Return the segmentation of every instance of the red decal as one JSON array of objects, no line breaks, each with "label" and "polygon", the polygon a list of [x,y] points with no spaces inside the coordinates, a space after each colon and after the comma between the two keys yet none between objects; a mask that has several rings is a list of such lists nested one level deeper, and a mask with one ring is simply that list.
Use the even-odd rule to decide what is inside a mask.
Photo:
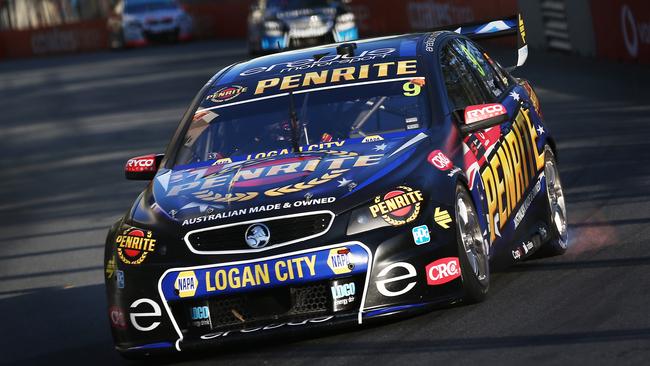
[{"label": "red decal", "polygon": [[453,166],[453,164],[449,158],[443,153],[439,150],[435,150],[429,154],[427,160],[433,165],[437,168],[443,171],[450,170]]},{"label": "red decal", "polygon": [[445,257],[447,258],[442,258],[426,266],[426,271],[427,283],[430,285],[439,285],[444,284],[461,276],[459,260],[457,257]]},{"label": "red decal", "polygon": [[155,155],[149,155],[138,157],[128,160],[125,169],[128,172],[155,172],[156,168],[155,159],[156,159]]},{"label": "red decal", "polygon": [[122,308],[115,306],[113,306],[109,308],[109,317],[113,328],[122,329],[127,329],[127,326],[125,314]]},{"label": "red decal", "polygon": [[465,110],[465,123],[468,124],[477,122],[501,115],[506,114],[507,112],[504,106],[495,102],[494,104],[488,104],[468,106]]}]

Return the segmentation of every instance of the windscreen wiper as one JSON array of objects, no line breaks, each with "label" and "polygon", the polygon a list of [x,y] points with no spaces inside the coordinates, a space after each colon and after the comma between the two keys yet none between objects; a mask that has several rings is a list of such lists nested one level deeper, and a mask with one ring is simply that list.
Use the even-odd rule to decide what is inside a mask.
[{"label": "windscreen wiper", "polygon": [[298,133],[299,129],[298,122],[293,95],[293,92],[289,92],[289,97],[290,101],[289,106],[289,113],[291,132],[291,140],[293,148],[294,153],[299,153],[299,142],[298,144],[299,137]]}]

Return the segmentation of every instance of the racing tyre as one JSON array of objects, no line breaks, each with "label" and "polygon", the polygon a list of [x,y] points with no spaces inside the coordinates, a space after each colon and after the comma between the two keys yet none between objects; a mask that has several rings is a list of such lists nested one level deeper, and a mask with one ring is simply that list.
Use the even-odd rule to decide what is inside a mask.
[{"label": "racing tyre", "polygon": [[459,259],[464,292],[463,301],[470,303],[476,303],[484,300],[489,290],[489,251],[483,237],[479,223],[477,213],[470,194],[464,186],[458,185],[456,191],[455,207],[456,215],[456,224],[457,238],[459,253]]},{"label": "racing tyre", "polygon": [[550,230],[550,238],[546,246],[546,249],[549,255],[558,255],[562,254],[567,250],[568,238],[567,221],[566,208],[563,190],[554,154],[550,147],[546,144],[544,153],[545,155],[545,163],[544,170],[546,181],[546,193],[548,205],[548,222]]}]

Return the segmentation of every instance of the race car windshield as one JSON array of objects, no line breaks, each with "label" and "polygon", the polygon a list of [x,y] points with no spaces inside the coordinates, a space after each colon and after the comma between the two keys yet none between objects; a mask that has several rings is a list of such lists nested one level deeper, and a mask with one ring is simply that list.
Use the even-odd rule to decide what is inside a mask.
[{"label": "race car windshield", "polygon": [[[299,91],[291,94],[285,93],[267,98],[214,106],[198,110],[183,139],[183,145],[175,159],[175,166],[212,160],[251,155],[265,151],[286,149],[295,150],[294,145],[304,146],[326,142],[341,141],[352,138],[361,138],[366,136],[424,129],[431,125],[425,78],[388,80],[381,83],[356,85],[313,91]],[[291,118],[295,115],[297,121],[292,129]]]},{"label": "race car windshield", "polygon": [[295,9],[300,9],[317,8],[328,7],[332,1],[326,0],[269,0],[267,4],[268,7],[278,8],[286,10]]},{"label": "race car windshield", "polygon": [[177,6],[174,0],[133,0],[128,2],[125,7],[125,12],[130,14],[148,12],[160,10],[168,10],[175,9]]}]

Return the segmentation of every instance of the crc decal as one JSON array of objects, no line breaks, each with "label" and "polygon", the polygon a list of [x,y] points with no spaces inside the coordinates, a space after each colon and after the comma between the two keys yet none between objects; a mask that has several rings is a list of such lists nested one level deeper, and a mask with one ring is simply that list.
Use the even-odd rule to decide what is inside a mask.
[{"label": "crc decal", "polygon": [[320,86],[336,84],[346,81],[364,80],[417,74],[417,60],[402,60],[404,61],[385,62],[373,64],[355,65],[316,72],[299,73],[286,76],[260,80],[257,83],[254,95],[259,95],[267,93],[271,91],[285,91],[298,88],[307,88],[315,86]]},{"label": "crc decal", "polygon": [[362,52],[354,55],[341,55],[337,54],[327,55],[316,60],[309,58],[284,62],[267,66],[257,67],[243,71],[239,76],[248,76],[273,71],[280,71],[280,73],[297,72],[310,69],[330,66],[339,64],[344,65],[365,61],[369,61],[383,59],[396,52],[396,48],[382,48]]},{"label": "crc decal", "polygon": [[263,327],[250,328],[238,330],[228,331],[221,331],[213,333],[206,334],[200,337],[200,338],[204,340],[208,340],[220,337],[225,337],[231,334],[236,333],[250,333],[259,331],[263,331],[281,328],[284,327],[300,326],[308,324],[314,324],[323,323],[330,320],[335,317],[333,315],[309,319],[298,322],[292,322],[272,324],[267,325]]},{"label": "crc decal", "polygon": [[439,285],[447,283],[461,276],[459,261],[457,257],[448,257],[446,258],[442,258],[426,266],[426,276],[428,285]]},{"label": "crc decal", "polygon": [[246,87],[236,85],[232,85],[234,86],[225,87],[218,90],[205,98],[215,103],[220,103],[229,101],[234,99],[247,91]]},{"label": "crc decal", "polygon": [[496,117],[508,113],[504,106],[498,103],[494,103],[490,104],[476,105],[470,106],[465,109],[465,123],[468,124],[474,123],[486,120],[490,118]]},{"label": "crc decal", "polygon": [[427,161],[437,168],[442,171],[446,171],[453,168],[453,164],[449,158],[443,153],[439,150],[435,150],[428,155]]},{"label": "crc decal", "polygon": [[146,258],[148,254],[155,251],[156,239],[154,239],[151,231],[146,231],[134,228],[130,228],[123,231],[122,234],[117,236],[116,241],[118,255],[122,262],[129,265],[137,265],[142,263]]},{"label": "crc decal", "polygon": [[413,221],[418,217],[420,210],[421,202],[425,200],[421,191],[404,186],[400,186],[394,190],[389,192],[382,196],[375,197],[374,204],[369,207],[370,212],[373,218],[380,216],[387,222],[394,226],[400,226]]},{"label": "crc decal", "polygon": [[156,172],[156,155],[149,155],[145,156],[133,158],[127,161],[125,169],[128,172]]},{"label": "crc decal", "polygon": [[449,229],[450,228],[449,223],[451,223],[452,219],[450,215],[447,210],[441,210],[440,207],[436,207],[435,211],[434,212],[434,221],[440,226],[445,229]]},{"label": "crc decal", "polygon": [[416,284],[416,281],[405,282],[407,280],[416,278],[417,274],[415,267],[409,263],[403,262],[398,262],[390,265],[381,270],[377,275],[376,285],[378,292],[384,296],[393,297],[402,295],[408,292],[414,288]]},{"label": "crc decal", "polygon": [[192,297],[195,295],[198,281],[193,271],[185,271],[179,273],[176,279],[174,288],[178,291],[178,296],[182,298],[188,297]]},{"label": "crc decal", "polygon": [[160,324],[160,318],[162,315],[161,307],[153,300],[146,298],[135,300],[130,306],[130,321],[134,328],[139,331],[146,332],[156,329]]},{"label": "crc decal", "polygon": [[343,274],[350,273],[354,268],[354,264],[351,259],[350,249],[343,247],[341,248],[331,249],[328,256],[327,263],[333,273],[338,274]]},{"label": "crc decal", "polygon": [[416,227],[412,228],[412,234],[414,241],[415,245],[422,245],[430,242],[431,238],[430,237],[430,233],[429,229],[427,225],[423,225]]},{"label": "crc decal", "polygon": [[[218,295],[236,293],[301,283],[311,281],[330,280],[339,275],[349,276],[359,273],[363,273],[367,270],[368,254],[360,245],[348,245],[330,249],[323,249],[305,253],[276,257],[264,258],[244,263],[240,262],[213,265],[175,271],[170,271],[164,275],[161,284],[164,296],[167,301],[172,301],[191,296],[196,299],[210,297]],[[181,293],[180,289],[186,289],[185,293]]]},{"label": "crc decal", "polygon": [[544,166],[544,153],[539,151],[537,144],[539,137],[535,126],[529,116],[529,111],[521,109],[510,130],[497,144],[491,152],[490,156],[485,159],[485,164],[479,169],[485,189],[491,242],[495,240],[497,234],[506,224],[509,217],[522,198],[531,181]]},{"label": "crc decal", "polygon": [[109,309],[109,317],[111,324],[112,328],[124,330],[128,328],[124,311],[123,309],[117,306],[111,306]]}]

